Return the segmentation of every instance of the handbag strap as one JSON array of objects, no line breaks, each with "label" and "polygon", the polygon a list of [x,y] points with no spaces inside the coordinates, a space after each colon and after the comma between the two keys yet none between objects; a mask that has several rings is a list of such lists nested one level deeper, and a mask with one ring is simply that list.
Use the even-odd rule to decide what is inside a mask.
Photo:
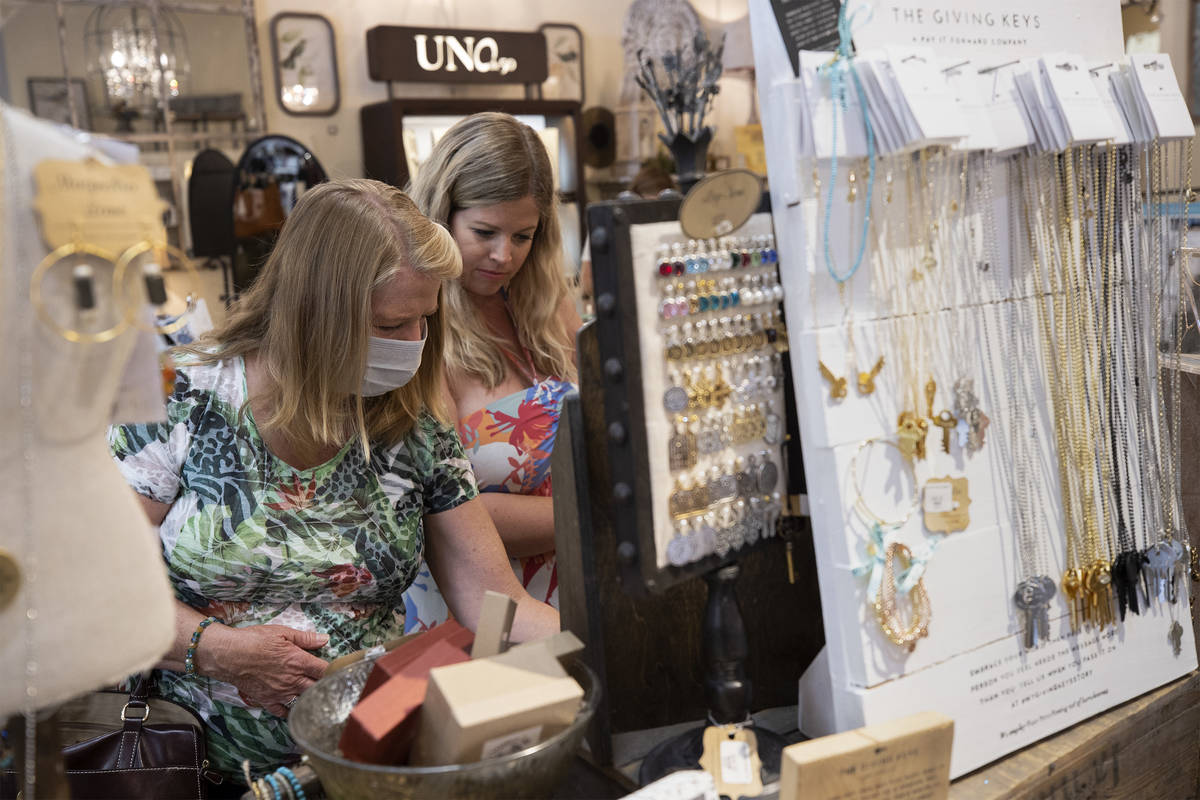
[{"label": "handbag strap", "polygon": [[148,700],[154,684],[153,673],[139,675],[131,688],[128,701],[123,708],[120,716],[123,726],[117,757],[116,769],[130,769],[140,765],[140,740],[143,726],[149,716]]}]

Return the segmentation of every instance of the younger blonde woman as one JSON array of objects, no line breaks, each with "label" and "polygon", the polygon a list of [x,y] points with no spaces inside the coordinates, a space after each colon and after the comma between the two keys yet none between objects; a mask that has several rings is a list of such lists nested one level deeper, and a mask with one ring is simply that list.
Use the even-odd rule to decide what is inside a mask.
[{"label": "younger blonde woman", "polygon": [[290,215],[262,272],[223,325],[181,354],[166,423],[115,427],[109,435],[113,456],[159,530],[169,575],[178,598],[176,643],[160,666],[159,691],[196,709],[206,721],[213,767],[236,781],[243,757],[259,772],[297,757],[284,719],[296,697],[321,676],[329,659],[397,637],[405,630],[403,597],[425,557],[457,619],[473,628],[485,588],[517,598],[516,637],[529,638],[558,630],[558,614],[530,597],[515,580],[454,429],[446,424],[440,395],[446,320],[440,302],[443,284],[461,274],[461,257],[446,230],[426,219],[403,193],[375,181],[351,180],[323,184],[307,192]]},{"label": "younger blonde woman", "polygon": [[482,493],[481,499],[491,515],[524,586],[536,598],[557,606],[557,574],[554,558],[554,520],[551,495],[550,463],[562,400],[576,379],[573,336],[581,324],[560,265],[561,242],[551,164],[537,132],[507,114],[483,113],[458,122],[439,140],[410,190],[416,204],[432,219],[447,225],[463,257],[463,276],[445,289],[449,335],[446,351],[446,378],[460,433]]}]

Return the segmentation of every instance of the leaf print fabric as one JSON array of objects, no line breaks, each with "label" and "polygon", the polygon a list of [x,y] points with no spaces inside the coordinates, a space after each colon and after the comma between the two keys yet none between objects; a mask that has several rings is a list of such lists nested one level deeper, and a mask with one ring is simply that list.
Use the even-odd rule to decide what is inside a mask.
[{"label": "leaf print fabric", "polygon": [[[231,626],[278,624],[330,634],[329,643],[315,654],[326,660],[400,636],[405,628],[404,590],[416,579],[424,554],[423,515],[448,511],[478,494],[470,464],[454,431],[425,414],[406,440],[391,448],[373,447],[369,463],[353,438],[327,463],[299,471],[269,453],[247,408],[243,361],[239,357],[213,366],[178,366],[166,424],[116,426],[109,430],[109,445],[115,460],[135,492],[172,505],[159,529],[164,558],[176,595],[182,602]],[[218,771],[238,776],[242,758],[249,758],[255,771],[270,769],[296,756],[285,720],[246,704],[233,686],[209,678],[162,671],[157,685],[164,696],[195,708],[208,724],[210,758]]]}]

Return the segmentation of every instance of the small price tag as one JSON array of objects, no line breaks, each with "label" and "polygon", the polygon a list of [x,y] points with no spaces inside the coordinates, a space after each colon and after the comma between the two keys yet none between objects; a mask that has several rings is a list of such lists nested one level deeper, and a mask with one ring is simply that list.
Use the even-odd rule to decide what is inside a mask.
[{"label": "small price tag", "polygon": [[704,751],[698,763],[714,778],[718,793],[735,800],[740,797],[756,797],[764,793],[761,777],[761,761],[757,752],[757,738],[752,730],[731,725],[717,727],[713,725],[705,729],[703,736]]},{"label": "small price tag", "polygon": [[968,492],[968,482],[966,478],[956,478],[944,477],[929,480],[925,485],[923,497],[923,507],[925,527],[932,532],[948,533],[965,530],[970,524],[969,510],[970,500]]}]

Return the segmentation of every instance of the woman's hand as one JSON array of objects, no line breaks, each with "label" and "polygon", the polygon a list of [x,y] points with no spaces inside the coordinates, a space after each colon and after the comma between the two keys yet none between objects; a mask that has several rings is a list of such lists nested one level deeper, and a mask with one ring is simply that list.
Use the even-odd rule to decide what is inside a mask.
[{"label": "woman's hand", "polygon": [[233,684],[249,705],[258,706],[277,716],[286,717],[290,707],[286,705],[323,675],[327,662],[307,651],[318,649],[327,643],[328,635],[309,631],[303,631],[280,625],[263,625],[235,628],[213,625],[204,634],[195,654],[196,672]]}]

